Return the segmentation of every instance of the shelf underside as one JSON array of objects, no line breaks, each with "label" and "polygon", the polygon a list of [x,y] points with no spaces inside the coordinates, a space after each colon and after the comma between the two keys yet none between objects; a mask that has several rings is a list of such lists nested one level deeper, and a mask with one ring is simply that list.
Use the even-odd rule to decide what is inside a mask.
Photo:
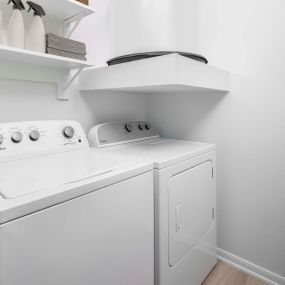
[{"label": "shelf underside", "polygon": [[132,87],[110,88],[91,90],[80,90],[83,91],[106,91],[121,92],[145,94],[160,93],[178,93],[197,92],[207,92],[214,93],[225,92],[229,92],[226,90],[219,90],[208,88],[204,88],[185,85],[177,84],[164,84],[162,85],[142,86]]}]

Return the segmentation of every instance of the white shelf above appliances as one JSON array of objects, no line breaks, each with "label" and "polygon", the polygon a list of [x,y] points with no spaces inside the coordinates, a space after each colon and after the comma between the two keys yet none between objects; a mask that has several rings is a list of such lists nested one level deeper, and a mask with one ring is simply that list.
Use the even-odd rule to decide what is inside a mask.
[{"label": "white shelf above appliances", "polygon": [[[81,19],[94,13],[96,11],[93,7],[85,5],[75,0],[37,0],[35,2],[43,7],[46,13],[47,17],[63,22],[67,21],[71,22],[76,20]],[[0,0],[0,5],[6,5],[8,1],[4,0]],[[22,0],[25,6],[27,7],[26,2],[26,0]]]},{"label": "white shelf above appliances", "polygon": [[51,68],[59,69],[80,68],[89,67],[93,65],[86,61],[78,60],[70,58],[58,56],[37,52],[31,51],[26,49],[22,49],[5,46],[0,45],[0,63],[7,62],[22,64],[25,64],[44,67]]},{"label": "white shelf above appliances", "polygon": [[50,12],[50,15],[54,17],[56,19],[64,21],[72,21],[78,19],[83,18],[92,14],[96,11],[91,7],[81,3],[75,0],[58,0],[54,1],[48,0],[37,0],[37,4],[42,4],[45,8],[47,12]]},{"label": "white shelf above appliances", "polygon": [[79,2],[75,0],[37,0],[36,3],[42,6],[45,10],[47,15],[51,18],[53,18],[62,21],[72,21],[83,18],[94,13],[96,11],[91,7],[86,5]]},{"label": "white shelf above appliances", "polygon": [[220,69],[198,62],[177,54],[170,54],[153,58],[125,63],[107,67],[97,68],[89,68],[83,71],[80,76],[80,87],[81,91],[118,91],[138,93],[189,92],[207,91],[208,92],[226,92],[230,91],[230,73]]}]

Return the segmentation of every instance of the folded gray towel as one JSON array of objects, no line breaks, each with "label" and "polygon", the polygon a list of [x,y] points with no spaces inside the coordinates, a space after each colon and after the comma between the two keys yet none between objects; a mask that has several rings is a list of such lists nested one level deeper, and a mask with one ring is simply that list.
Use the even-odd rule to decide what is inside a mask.
[{"label": "folded gray towel", "polygon": [[76,41],[72,40],[62,37],[52,34],[47,34],[46,37],[46,44],[48,48],[51,48],[64,51],[75,53],[82,55],[86,55],[86,45],[83,43]]},{"label": "folded gray towel", "polygon": [[55,41],[47,41],[46,46],[49,48],[53,48],[59,50],[75,53],[82,55],[86,55],[87,53],[85,47],[84,49],[75,47],[76,46],[71,46],[70,44],[54,42]]},{"label": "folded gray towel", "polygon": [[48,46],[47,51],[47,53],[50,54],[64,57],[80,60],[86,61],[87,59],[85,55],[83,55],[75,53],[59,50],[53,48],[49,48]]},{"label": "folded gray towel", "polygon": [[66,38],[50,33],[48,33],[47,36],[47,38],[52,40],[59,41],[59,42],[62,41],[71,43],[73,46],[77,46],[79,48],[86,48],[86,47],[85,43],[73,40]]}]

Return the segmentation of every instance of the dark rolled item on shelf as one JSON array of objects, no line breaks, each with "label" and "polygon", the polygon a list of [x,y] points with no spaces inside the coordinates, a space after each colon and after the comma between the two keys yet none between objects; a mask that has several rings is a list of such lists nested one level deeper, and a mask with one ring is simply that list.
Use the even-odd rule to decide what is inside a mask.
[{"label": "dark rolled item on shelf", "polygon": [[150,52],[131,54],[122,56],[111,59],[107,61],[108,66],[124,63],[140,60],[156,57],[171,54],[176,53],[188,58],[207,64],[208,64],[208,60],[206,58],[201,55],[191,53],[175,51],[164,51],[160,52]]}]

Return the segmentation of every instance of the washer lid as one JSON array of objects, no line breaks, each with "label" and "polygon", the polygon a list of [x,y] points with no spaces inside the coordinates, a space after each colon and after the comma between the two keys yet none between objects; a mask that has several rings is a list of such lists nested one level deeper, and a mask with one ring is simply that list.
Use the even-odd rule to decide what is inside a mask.
[{"label": "washer lid", "polygon": [[157,169],[162,169],[183,161],[213,150],[215,150],[215,145],[211,144],[179,140],[164,139],[160,138],[160,139],[149,140],[144,142],[135,144],[131,144],[126,147],[118,150],[121,152],[132,155],[145,158],[154,161],[154,167]]},{"label": "washer lid", "polygon": [[11,199],[27,195],[39,191],[76,182],[104,174],[125,166],[137,163],[135,159],[122,156],[116,156],[109,154],[103,154],[94,149],[85,149],[78,151],[74,151],[58,154],[42,156],[5,163],[0,164],[0,195],[5,199]]}]

